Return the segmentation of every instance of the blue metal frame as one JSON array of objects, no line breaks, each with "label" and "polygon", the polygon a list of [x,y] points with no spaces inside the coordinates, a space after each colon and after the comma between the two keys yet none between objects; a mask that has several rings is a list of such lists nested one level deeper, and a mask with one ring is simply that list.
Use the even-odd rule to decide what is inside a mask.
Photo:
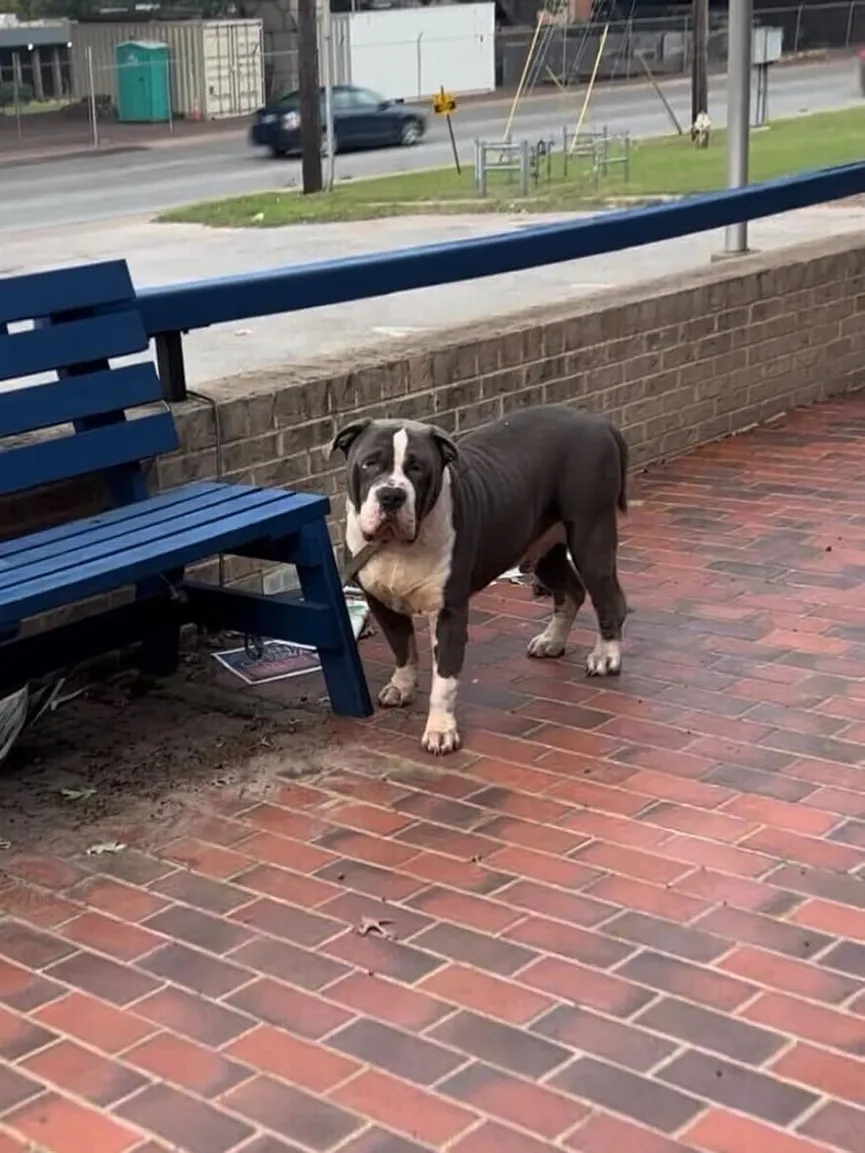
[{"label": "blue metal frame", "polygon": [[582,220],[542,225],[512,234],[501,234],[209,280],[139,290],[139,308],[149,335],[182,333],[221,323],[296,311],[550,265],[711,230],[800,208],[865,193],[865,161],[739,188],[689,197],[674,203],[600,214]]}]

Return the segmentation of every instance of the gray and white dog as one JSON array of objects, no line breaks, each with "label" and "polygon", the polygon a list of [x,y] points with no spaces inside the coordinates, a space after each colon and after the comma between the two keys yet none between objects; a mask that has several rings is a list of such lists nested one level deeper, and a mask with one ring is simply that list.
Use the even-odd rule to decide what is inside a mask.
[{"label": "gray and white dog", "polygon": [[622,436],[607,419],[559,404],[523,409],[465,435],[458,444],[432,425],[391,419],[352,421],[337,433],[330,451],[342,450],[347,459],[346,548],[353,558],[367,550],[357,576],[373,615],[395,656],[395,670],[377,698],[382,707],[397,707],[411,703],[417,685],[418,661],[413,615],[428,616],[433,644],[433,671],[429,712],[421,746],[434,756],[450,753],[461,745],[454,709],[467,640],[470,597],[529,555],[538,581],[553,593],[554,612],[546,628],[528,643],[529,657],[560,657],[587,590],[598,618],[599,636],[586,664],[589,676],[619,674],[621,667],[621,635],[628,608],[617,577],[618,510],[626,511],[627,448]]}]

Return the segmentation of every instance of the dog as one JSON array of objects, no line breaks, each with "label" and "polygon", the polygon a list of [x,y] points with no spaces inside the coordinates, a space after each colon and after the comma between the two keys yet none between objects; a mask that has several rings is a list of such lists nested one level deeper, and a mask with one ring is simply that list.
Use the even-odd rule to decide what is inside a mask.
[{"label": "dog", "polygon": [[574,621],[588,591],[598,620],[598,637],[585,666],[589,676],[617,675],[621,669],[621,638],[628,607],[617,576],[618,512],[627,512],[627,446],[620,432],[604,417],[559,405],[525,408],[464,435],[458,444],[433,425],[395,419],[357,419],[337,431],[330,452],[343,452],[347,463],[346,551],[353,560],[371,612],[394,655],[396,668],[377,698],[382,708],[410,705],[417,687],[418,659],[413,617],[421,614],[429,619],[433,651],[433,672],[428,716],[421,744],[430,755],[446,755],[461,747],[455,711],[468,634],[469,599],[522,559],[529,558],[537,585],[552,592],[553,614],[545,629],[527,643],[530,658],[561,657]]},{"label": "dog", "polygon": [[706,112],[701,111],[697,116],[690,130],[690,138],[692,143],[697,147],[703,149],[708,148],[710,142],[711,124],[711,120]]}]

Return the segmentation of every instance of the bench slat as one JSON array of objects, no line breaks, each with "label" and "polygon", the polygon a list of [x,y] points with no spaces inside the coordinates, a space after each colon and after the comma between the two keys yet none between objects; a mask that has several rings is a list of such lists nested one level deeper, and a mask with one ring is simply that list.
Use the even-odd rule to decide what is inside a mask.
[{"label": "bench slat", "polygon": [[0,542],[0,565],[18,562],[23,554],[31,550],[48,548],[55,551],[65,546],[69,539],[89,532],[95,528],[127,520],[133,523],[139,518],[151,515],[149,510],[153,509],[155,515],[159,509],[171,510],[172,516],[186,503],[202,494],[225,487],[225,483],[216,481],[194,482],[157,494],[138,504],[109,509],[84,519],[75,520],[30,534]]},{"label": "bench slat", "polygon": [[318,501],[320,516],[328,510],[327,497],[308,497],[302,503],[297,495],[254,489],[242,508],[230,515],[214,519],[204,518],[181,531],[174,525],[157,540],[150,539],[143,543],[138,538],[122,551],[97,557],[88,563],[78,563],[60,572],[54,571],[38,579],[23,579],[26,569],[21,570],[22,579],[12,587],[4,589],[0,595],[0,628],[18,623],[21,619],[158,575],[251,543],[258,539],[289,536],[309,520],[308,501]]},{"label": "bench slat", "polygon": [[[180,444],[172,416],[168,411],[130,421],[123,420],[98,428],[0,451],[0,495],[5,495],[113,468],[175,450]],[[67,387],[74,389],[75,381],[70,379]]]},{"label": "bench slat", "polygon": [[102,317],[93,317],[0,336],[0,379],[9,380],[141,352],[148,348],[148,340],[140,315],[131,311]]},{"label": "bench slat", "polygon": [[[107,563],[131,550],[149,548],[157,554],[176,537],[183,537],[190,532],[217,526],[222,520],[245,513],[249,517],[269,516],[269,508],[277,504],[284,510],[286,506],[286,496],[277,490],[235,491],[231,485],[225,485],[225,499],[216,504],[192,502],[182,515],[163,514],[153,518],[143,527],[137,526],[127,532],[121,524],[108,534],[99,528],[74,540],[71,545],[46,555],[44,550],[32,560],[24,554],[10,569],[0,569],[0,601],[16,586],[47,580],[65,583],[70,572],[90,565]],[[288,497],[289,504],[296,498]]]},{"label": "bench slat", "polygon": [[0,278],[0,325],[49,316],[73,309],[82,309],[134,300],[135,292],[125,260],[116,260],[82,266],[7,278]]},{"label": "bench slat", "polygon": [[34,579],[47,571],[58,571],[98,556],[108,556],[148,540],[161,541],[176,531],[184,531],[190,524],[215,522],[262,496],[264,503],[287,496],[294,496],[299,509],[308,505],[316,507],[320,499],[302,494],[291,494],[275,489],[260,489],[215,483],[210,489],[185,502],[159,503],[157,497],[129,507],[138,514],[101,524],[99,516],[78,522],[82,530],[77,535],[43,534],[49,539],[33,547],[19,548],[10,561],[0,554],[0,599],[4,589],[22,579]]},{"label": "bench slat", "polygon": [[74,377],[74,382],[68,379],[0,392],[0,436],[15,435],[80,419],[162,400],[161,385],[153,364],[146,362]]}]

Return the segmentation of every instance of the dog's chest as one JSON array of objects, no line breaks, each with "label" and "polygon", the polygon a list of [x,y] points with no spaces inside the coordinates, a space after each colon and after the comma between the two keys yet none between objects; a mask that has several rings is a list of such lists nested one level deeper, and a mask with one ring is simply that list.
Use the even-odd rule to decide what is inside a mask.
[{"label": "dog's chest", "polygon": [[450,552],[443,554],[427,548],[396,546],[386,546],[365,565],[359,576],[360,583],[366,592],[394,611],[406,615],[426,615],[438,613],[443,606],[444,588],[450,572],[451,562]]}]

